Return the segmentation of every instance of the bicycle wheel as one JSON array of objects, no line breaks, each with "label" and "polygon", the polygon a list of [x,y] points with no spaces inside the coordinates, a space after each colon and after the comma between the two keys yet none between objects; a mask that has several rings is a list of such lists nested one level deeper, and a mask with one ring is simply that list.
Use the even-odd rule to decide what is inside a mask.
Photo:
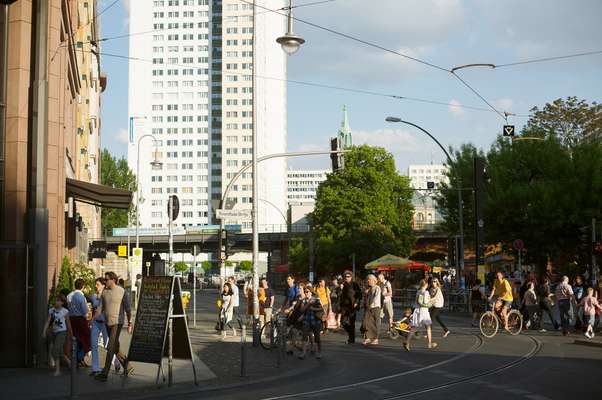
[{"label": "bicycle wheel", "polygon": [[521,332],[523,324],[523,319],[521,313],[517,310],[511,310],[508,314],[508,330],[511,335],[517,335]]},{"label": "bicycle wheel", "polygon": [[493,312],[487,311],[481,316],[479,326],[481,332],[484,337],[490,338],[494,337],[497,333],[499,326],[499,322],[497,318]]},{"label": "bicycle wheel", "polygon": [[[276,339],[277,330],[274,327],[272,321],[267,321],[262,327],[260,333],[260,344],[264,349],[269,350],[274,346],[275,347],[277,342]],[[273,346],[271,341],[270,336],[271,331],[275,332],[274,333],[274,339]]]}]

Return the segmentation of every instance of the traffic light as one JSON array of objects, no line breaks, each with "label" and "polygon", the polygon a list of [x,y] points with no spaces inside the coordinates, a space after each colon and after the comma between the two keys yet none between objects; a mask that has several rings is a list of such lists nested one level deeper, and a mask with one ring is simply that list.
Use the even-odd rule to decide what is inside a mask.
[{"label": "traffic light", "polygon": [[[331,156],[332,170],[334,172],[344,168],[344,158],[343,153],[331,153],[330,158]],[[341,140],[339,137],[335,137],[330,140],[331,147],[331,151],[342,151],[342,146]]]},{"label": "traffic light", "polygon": [[435,189],[435,182],[431,181],[428,181],[427,184],[427,189],[431,190],[434,189]]},{"label": "traffic light", "polygon": [[475,230],[475,249],[477,265],[484,265],[484,217],[483,209],[485,184],[487,178],[486,175],[486,163],[484,159],[479,157],[474,157],[474,176],[475,224],[474,222]]},{"label": "traffic light", "polygon": [[577,234],[578,242],[578,248],[581,253],[588,254],[593,250],[593,246],[594,244],[591,235],[591,226],[583,226],[578,228],[578,236]]},{"label": "traffic light", "polygon": [[448,267],[454,266],[456,267],[458,266],[457,253],[458,236],[453,236],[455,237],[449,237],[448,240],[448,260],[447,258],[448,263]]}]

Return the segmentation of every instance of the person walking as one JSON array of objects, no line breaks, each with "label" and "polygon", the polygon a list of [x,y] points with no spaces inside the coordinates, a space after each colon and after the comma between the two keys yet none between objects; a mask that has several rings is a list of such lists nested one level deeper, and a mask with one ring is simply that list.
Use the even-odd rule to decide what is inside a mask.
[{"label": "person walking", "polygon": [[274,292],[269,286],[268,282],[266,278],[262,278],[260,282],[260,286],[258,294],[260,310],[260,325],[262,326],[272,320],[272,313],[275,296]]},{"label": "person walking", "polygon": [[233,317],[233,292],[231,284],[229,282],[225,282],[221,295],[220,325],[222,337],[224,340],[227,336],[227,328],[232,329],[232,336],[236,336],[236,330],[231,324]]},{"label": "person walking", "polygon": [[430,293],[432,301],[432,306],[429,310],[430,316],[432,319],[436,320],[443,330],[443,338],[446,338],[450,333],[450,331],[441,319],[440,315],[442,310],[444,306],[444,298],[440,284],[439,280],[437,278],[433,278],[432,283],[431,291]]},{"label": "person walking", "polygon": [[301,302],[300,311],[301,315],[300,320],[302,322],[303,344],[302,352],[298,357],[300,360],[305,358],[312,339],[316,346],[317,347],[316,358],[320,360],[322,349],[320,335],[323,324],[322,321],[323,307],[318,297],[314,295],[310,286],[305,286],[302,291],[300,300]]},{"label": "person walking", "polygon": [[326,321],[331,311],[330,297],[331,293],[329,288],[326,285],[326,280],[323,278],[319,280],[318,285],[315,290],[315,293],[319,299],[323,309],[323,314],[322,321],[323,325],[322,332],[326,333],[327,331]]},{"label": "person walking", "polygon": [[367,288],[365,293],[364,302],[364,307],[365,309],[363,322],[362,324],[364,332],[364,345],[378,345],[379,331],[381,319],[381,290],[375,275],[369,274],[366,279]]},{"label": "person walking", "polygon": [[[130,293],[125,287],[125,282],[123,278],[119,278],[118,283],[119,286],[124,289],[124,293],[121,304],[119,314],[119,323],[123,327],[127,316],[127,323],[128,333],[132,333],[132,326],[131,321],[132,315],[131,298]],[[115,372],[119,373],[121,366],[126,367],[126,356],[119,350],[115,355],[114,362]],[[127,375],[133,371],[133,366],[128,366]],[[119,336],[121,333],[121,329],[118,334]]]},{"label": "person walking", "polygon": [[90,375],[94,376],[102,371],[99,364],[99,341],[102,336],[102,346],[106,349],[108,342],[108,334],[105,322],[105,318],[103,314],[97,315],[96,311],[101,307],[101,299],[102,293],[105,287],[105,279],[101,277],[95,279],[95,289],[96,293],[92,295],[91,300],[93,316],[91,324],[91,342],[92,364],[92,370]]},{"label": "person walking", "polygon": [[381,290],[382,308],[381,316],[387,319],[386,320],[388,324],[388,328],[392,328],[394,319],[393,302],[392,298],[393,296],[392,285],[385,277],[385,276],[382,272],[378,274],[378,284]]},{"label": "person walking", "polygon": [[569,279],[567,276],[563,276],[560,283],[557,286],[555,291],[559,309],[562,331],[563,336],[567,336],[569,334],[570,316],[571,302],[575,300],[574,294],[572,288],[569,283]]},{"label": "person walking", "polygon": [[536,289],[536,294],[538,298],[540,309],[540,317],[542,326],[543,328],[543,321],[544,313],[547,313],[554,328],[556,330],[560,327],[554,316],[552,312],[552,308],[554,304],[552,300],[553,295],[550,289],[549,279],[547,276],[543,276],[539,284]]},{"label": "person walking", "polygon": [[361,290],[358,284],[353,280],[353,276],[351,272],[347,271],[344,274],[344,281],[341,293],[340,301],[341,313],[341,323],[348,335],[347,344],[355,344],[355,328],[356,314],[360,307],[362,296]]},{"label": "person walking", "polygon": [[472,311],[472,322],[471,324],[473,327],[478,326],[477,322],[485,310],[485,301],[486,295],[480,279],[476,279],[475,283],[471,288],[470,296],[470,300]]},{"label": "person walking", "polygon": [[243,323],[239,311],[240,300],[239,291],[236,280],[234,276],[230,276],[228,279],[228,284],[229,282],[232,290],[232,297],[233,317],[237,322],[240,329],[242,329],[242,325]]},{"label": "person walking", "polygon": [[87,367],[84,359],[87,353],[91,350],[90,335],[90,327],[87,319],[88,315],[88,307],[86,298],[83,292],[85,281],[80,278],[74,282],[75,289],[67,297],[67,301],[69,312],[69,317],[73,332],[73,333],[77,340],[77,362],[79,367]]},{"label": "person walking", "polygon": [[539,302],[535,290],[535,286],[534,282],[527,282],[527,289],[522,297],[521,308],[525,307],[524,308],[528,317],[528,323],[530,328],[537,330],[540,332],[546,332],[542,325],[542,320],[540,311]]},{"label": "person walking", "polygon": [[577,308],[583,308],[583,318],[586,329],[585,336],[590,339],[593,339],[595,335],[594,332],[594,328],[596,316],[596,311],[600,312],[602,309],[596,297],[594,297],[594,289],[590,286],[587,290],[587,294],[583,298],[579,304]]},{"label": "person walking", "polygon": [[286,283],[287,285],[284,292],[284,302],[281,307],[281,309],[284,313],[289,314],[294,308],[295,304],[298,300],[300,293],[300,289],[298,285],[296,285],[294,276],[289,274],[286,278]]},{"label": "person walking", "polygon": [[342,277],[334,277],[331,282],[330,291],[330,299],[331,311],[334,315],[336,323],[336,327],[333,327],[333,329],[337,329],[341,326],[340,300],[342,288]]},{"label": "person walking", "polygon": [[[94,317],[97,318],[104,312],[105,321],[109,337],[109,342],[104,367],[101,372],[93,376],[97,380],[106,382],[108,378],[114,356],[119,352],[119,334],[123,325],[119,324],[120,311],[124,295],[125,290],[117,284],[118,280],[117,275],[112,271],[105,273],[106,284],[101,297],[101,305],[97,310]],[[131,325],[129,325],[127,330],[131,332]]]},{"label": "person walking", "polygon": [[[586,295],[586,286],[584,285],[584,281],[582,275],[578,275],[575,279],[574,283],[572,287],[574,293],[575,301],[577,305],[581,304],[582,300]],[[585,319],[580,316],[580,311],[583,311],[576,306],[575,313],[575,323],[574,327],[576,330],[585,329],[586,327],[586,323],[582,321]]]},{"label": "person walking", "polygon": [[416,295],[416,305],[410,320],[410,330],[403,345],[406,351],[410,351],[410,342],[416,330],[420,327],[425,327],[427,334],[427,347],[431,349],[435,348],[438,344],[432,341],[432,331],[431,327],[432,323],[429,312],[431,301],[430,295],[427,289],[428,287],[428,281],[424,278],[420,283],[419,289]]},{"label": "person walking", "polygon": [[69,311],[64,307],[67,303],[65,296],[61,294],[56,295],[54,307],[49,309],[48,316],[43,328],[42,337],[48,340],[49,344],[49,355],[50,353],[49,364],[50,368],[55,368],[54,376],[60,376],[60,364],[62,360],[69,366],[70,360],[64,353],[64,347],[67,335],[72,336],[72,329],[69,317]]}]

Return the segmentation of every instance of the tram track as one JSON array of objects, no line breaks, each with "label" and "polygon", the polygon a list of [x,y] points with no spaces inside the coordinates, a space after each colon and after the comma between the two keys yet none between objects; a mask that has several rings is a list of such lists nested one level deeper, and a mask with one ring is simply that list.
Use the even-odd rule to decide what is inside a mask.
[{"label": "tram track", "polygon": [[[475,354],[483,347],[485,341],[479,334],[471,334],[475,339],[475,344],[469,349],[451,358],[432,364],[422,367],[390,375],[344,385],[329,387],[316,390],[273,397],[264,398],[263,400],[274,400],[309,397],[316,397],[322,394],[334,393],[356,388],[360,388],[378,383],[435,369]],[[395,394],[381,398],[384,400],[393,400],[407,398],[449,388],[458,385],[475,381],[481,378],[496,374],[513,368],[527,361],[535,356],[541,350],[542,344],[540,340],[532,336],[528,336],[533,344],[528,352],[509,362],[502,365],[486,371],[452,380],[432,386],[409,391],[402,394]]]}]

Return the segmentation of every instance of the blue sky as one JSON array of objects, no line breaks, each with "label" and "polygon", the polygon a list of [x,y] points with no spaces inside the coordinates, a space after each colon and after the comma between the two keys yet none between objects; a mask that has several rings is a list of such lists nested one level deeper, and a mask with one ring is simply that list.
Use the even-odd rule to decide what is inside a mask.
[{"label": "blue sky", "polygon": [[[570,2],[559,0],[504,1],[488,0],[337,0],[329,3],[296,9],[296,17],[340,31],[446,68],[476,62],[500,64],[536,58],[601,50],[599,20],[602,15],[602,2],[598,0],[578,0]],[[305,150],[328,149],[328,138],[336,133],[340,124],[342,105],[347,105],[355,142],[383,146],[395,155],[398,168],[404,173],[408,164],[444,160],[441,151],[420,132],[405,126],[387,124],[383,119],[389,115],[400,116],[426,128],[447,147],[470,141],[486,149],[501,132],[504,120],[494,113],[304,86],[288,83],[288,150]],[[294,31],[308,40],[299,52],[289,58],[289,79],[346,87],[450,103],[488,108],[485,104],[450,74],[297,22]],[[526,115],[533,106],[541,106],[559,97],[576,96],[591,101],[602,101],[602,54],[566,60],[496,69],[476,69],[461,71],[461,76],[498,109]],[[101,64],[108,77],[108,87],[102,97],[102,145],[117,155],[126,155],[128,61],[105,56]],[[122,0],[101,16],[101,38],[128,33],[129,0]],[[327,156],[289,161],[290,168],[330,168]],[[128,55],[128,38],[103,41],[102,52]],[[511,117],[510,122],[520,127],[527,118]],[[100,10],[112,1],[101,0]]]}]

